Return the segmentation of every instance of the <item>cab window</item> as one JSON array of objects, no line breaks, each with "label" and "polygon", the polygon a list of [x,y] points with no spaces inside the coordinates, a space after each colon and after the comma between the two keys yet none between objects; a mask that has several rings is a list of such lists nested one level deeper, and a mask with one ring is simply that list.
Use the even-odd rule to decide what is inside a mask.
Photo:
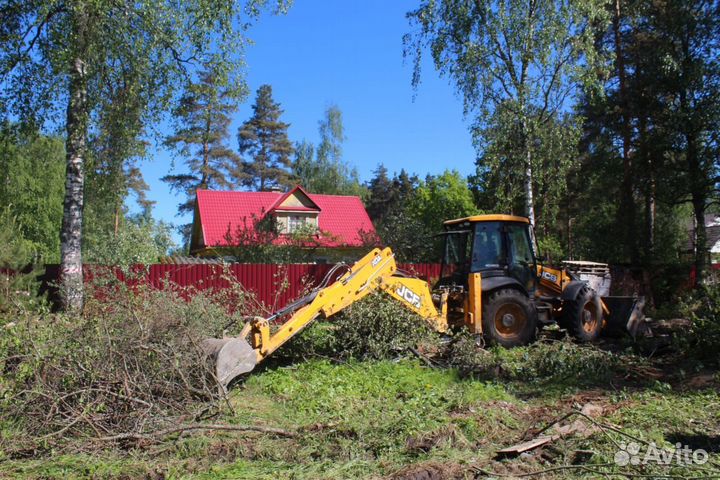
[{"label": "cab window", "polygon": [[527,226],[523,225],[507,225],[508,239],[508,245],[510,253],[510,261],[514,264],[520,264],[529,265],[534,263],[533,254],[529,236]]},{"label": "cab window", "polygon": [[502,239],[502,231],[500,222],[480,222],[475,225],[475,232],[472,251],[472,256],[471,271],[475,272],[487,269],[494,269],[501,268],[504,263],[504,247]]},{"label": "cab window", "polygon": [[450,231],[445,233],[445,250],[443,260],[441,275],[441,283],[445,283],[449,284],[456,283],[463,283],[467,274],[468,260],[469,239],[471,238],[470,231],[465,230],[463,231]]}]

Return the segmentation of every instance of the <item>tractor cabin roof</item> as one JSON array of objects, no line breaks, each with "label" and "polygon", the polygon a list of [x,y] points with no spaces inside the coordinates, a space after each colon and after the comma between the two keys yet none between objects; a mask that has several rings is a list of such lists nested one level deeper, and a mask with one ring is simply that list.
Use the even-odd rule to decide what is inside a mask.
[{"label": "tractor cabin roof", "polygon": [[[375,229],[359,197],[334,195],[312,194],[298,186],[285,193],[279,192],[253,192],[197,190],[197,204],[193,224],[193,237],[190,250],[196,252],[205,248],[226,247],[233,246],[230,236],[240,228],[252,228],[255,221],[264,218],[268,215],[282,216],[303,215],[317,217],[317,227],[321,233],[314,239],[319,246],[332,248],[363,247],[361,232],[368,234],[375,234]],[[272,243],[282,245],[286,240],[287,236],[281,235]],[[196,238],[195,232],[201,233],[200,238]]]},{"label": "tractor cabin roof", "polygon": [[461,223],[466,221],[471,223],[478,222],[500,221],[503,222],[514,222],[529,223],[528,217],[523,217],[504,214],[486,214],[484,215],[478,215],[445,221],[443,225],[451,225]]}]

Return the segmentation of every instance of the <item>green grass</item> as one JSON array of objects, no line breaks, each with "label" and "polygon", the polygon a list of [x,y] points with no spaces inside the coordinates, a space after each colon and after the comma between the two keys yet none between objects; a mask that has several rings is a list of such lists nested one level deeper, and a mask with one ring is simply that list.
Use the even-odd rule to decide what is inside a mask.
[{"label": "green grass", "polygon": [[[211,432],[177,439],[146,450],[131,452],[109,451],[98,454],[68,454],[29,460],[0,460],[0,478],[91,478],[96,479],[139,478],[194,479],[305,479],[384,478],[410,466],[440,465],[444,468],[468,469],[471,464],[493,471],[532,471],[571,462],[571,453],[578,449],[594,450],[593,462],[611,461],[621,435],[596,433],[588,438],[574,437],[558,441],[544,455],[556,455],[549,460],[537,454],[527,458],[493,461],[494,451],[519,441],[526,429],[538,429],[582,400],[558,375],[529,386],[528,380],[511,380],[504,383],[480,381],[462,377],[454,369],[431,369],[414,360],[335,363],[313,360],[288,367],[268,368],[251,375],[243,386],[232,391],[231,402],[236,414],[220,421],[279,427],[299,433],[296,438],[289,439],[254,433]],[[616,389],[593,386],[580,394],[592,394],[592,401],[609,409],[602,420],[618,426],[633,436],[667,446],[680,434],[690,438],[711,439],[720,434],[720,394],[711,388],[700,390],[675,390],[661,383]],[[559,471],[546,478],[575,478],[580,473]],[[515,363],[524,357],[520,350],[511,355]],[[713,453],[714,461],[720,461],[718,454]]]}]

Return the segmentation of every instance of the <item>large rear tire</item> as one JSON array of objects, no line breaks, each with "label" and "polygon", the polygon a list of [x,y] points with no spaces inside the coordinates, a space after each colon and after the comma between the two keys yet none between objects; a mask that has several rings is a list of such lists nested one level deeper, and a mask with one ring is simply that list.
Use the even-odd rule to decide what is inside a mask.
[{"label": "large rear tire", "polygon": [[563,315],[561,321],[561,326],[566,329],[571,336],[581,342],[591,342],[598,338],[602,329],[602,310],[600,298],[594,290],[589,286],[585,286],[578,293],[575,299],[566,301],[563,307]]},{"label": "large rear tire", "polygon": [[482,320],[483,332],[487,343],[509,347],[526,345],[535,339],[537,327],[537,312],[534,305],[526,295],[516,289],[501,289],[489,295],[483,306],[483,316]]}]

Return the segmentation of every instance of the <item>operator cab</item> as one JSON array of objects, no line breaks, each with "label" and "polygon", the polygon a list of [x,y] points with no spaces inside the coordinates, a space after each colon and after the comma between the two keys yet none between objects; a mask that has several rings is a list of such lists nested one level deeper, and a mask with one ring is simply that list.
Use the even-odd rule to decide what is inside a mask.
[{"label": "operator cab", "polygon": [[513,277],[531,296],[537,285],[537,263],[532,229],[527,218],[509,215],[478,215],[444,222],[444,244],[441,276],[437,286],[468,288],[468,274],[479,273],[484,280],[494,277]]}]

